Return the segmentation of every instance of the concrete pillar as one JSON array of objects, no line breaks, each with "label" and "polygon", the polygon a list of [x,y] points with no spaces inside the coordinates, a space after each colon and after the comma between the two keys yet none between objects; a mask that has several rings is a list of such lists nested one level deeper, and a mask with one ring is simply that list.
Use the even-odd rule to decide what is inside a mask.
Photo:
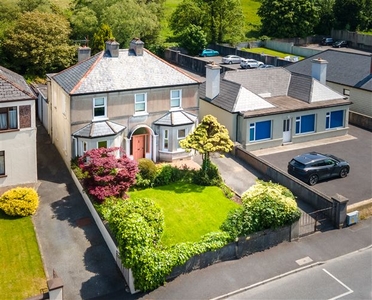
[{"label": "concrete pillar", "polygon": [[341,195],[337,194],[336,195],[332,197],[334,211],[333,209],[333,218],[332,218],[334,226],[337,229],[344,227],[346,219],[347,213],[347,204],[349,200],[345,197]]}]

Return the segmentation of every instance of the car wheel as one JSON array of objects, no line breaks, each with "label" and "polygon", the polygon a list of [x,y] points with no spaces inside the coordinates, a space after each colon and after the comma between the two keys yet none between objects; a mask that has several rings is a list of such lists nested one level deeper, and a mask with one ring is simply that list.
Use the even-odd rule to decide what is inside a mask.
[{"label": "car wheel", "polygon": [[230,66],[232,63],[232,61],[229,61]]},{"label": "car wheel", "polygon": [[342,168],[339,174],[340,177],[343,178],[347,177],[348,173],[347,168]]},{"label": "car wheel", "polygon": [[319,175],[313,174],[309,177],[309,182],[308,180],[309,185],[313,186],[314,185],[318,182],[319,179],[318,176]]},{"label": "car wheel", "polygon": [[207,57],[206,53],[205,55],[204,53],[203,57]]}]

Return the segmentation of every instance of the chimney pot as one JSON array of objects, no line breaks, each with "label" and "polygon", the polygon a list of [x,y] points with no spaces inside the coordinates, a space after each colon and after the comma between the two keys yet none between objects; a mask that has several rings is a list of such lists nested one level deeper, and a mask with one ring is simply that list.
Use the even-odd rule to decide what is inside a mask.
[{"label": "chimney pot", "polygon": [[221,67],[213,62],[206,65],[206,97],[211,100],[218,96],[220,92],[220,73]]},{"label": "chimney pot", "polygon": [[312,62],[312,77],[316,79],[322,83],[322,84],[326,85],[326,76],[327,66],[328,62],[327,61],[320,58],[316,59],[313,59]]},{"label": "chimney pot", "polygon": [[91,55],[91,48],[90,48],[85,45],[78,48],[78,62],[80,62],[90,57]]},{"label": "chimney pot", "polygon": [[130,43],[130,50],[137,56],[143,56],[143,54],[144,42],[142,41],[138,38],[133,38],[131,42]]},{"label": "chimney pot", "polygon": [[107,53],[112,57],[118,57],[119,55],[119,46],[120,44],[114,40],[110,40],[106,41],[106,53]]}]

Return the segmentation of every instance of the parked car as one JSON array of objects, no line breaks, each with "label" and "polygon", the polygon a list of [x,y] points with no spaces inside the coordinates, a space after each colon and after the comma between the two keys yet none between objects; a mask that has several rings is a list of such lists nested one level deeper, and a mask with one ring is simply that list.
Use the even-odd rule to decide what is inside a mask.
[{"label": "parked car", "polygon": [[199,56],[204,57],[218,56],[219,54],[219,52],[215,50],[211,49],[204,49],[199,55]]},{"label": "parked car", "polygon": [[261,64],[263,65],[259,65],[258,69],[259,69],[274,68],[275,66],[274,65],[266,64]]},{"label": "parked car", "polygon": [[228,55],[222,58],[222,63],[227,64],[240,64],[243,59],[242,57],[235,55]]},{"label": "parked car", "polygon": [[242,59],[241,64],[240,62],[240,67],[244,69],[257,68],[261,65],[265,65],[264,64],[263,62],[252,59]]},{"label": "parked car", "polygon": [[337,42],[333,43],[332,47],[335,48],[348,47],[348,45],[347,41],[343,40],[338,40],[340,41],[335,41]]},{"label": "parked car", "polygon": [[329,154],[323,154],[316,152],[310,152],[308,153],[302,154],[295,157],[288,163],[288,173],[307,183],[312,186],[316,184],[320,180],[322,180],[334,177],[339,177],[343,178],[347,176],[350,171],[350,167],[348,162],[333,155]]},{"label": "parked car", "polygon": [[320,43],[320,45],[327,46],[331,46],[334,42],[333,38],[329,37],[325,38],[323,38]]}]

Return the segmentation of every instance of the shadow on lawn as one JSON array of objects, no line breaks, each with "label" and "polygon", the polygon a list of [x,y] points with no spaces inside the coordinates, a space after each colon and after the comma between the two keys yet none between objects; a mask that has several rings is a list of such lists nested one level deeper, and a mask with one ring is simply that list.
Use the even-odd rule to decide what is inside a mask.
[{"label": "shadow on lawn", "polygon": [[155,187],[154,189],[156,190],[171,191],[179,194],[184,193],[188,193],[192,192],[201,193],[205,188],[205,186],[195,185],[197,184],[185,183],[175,183],[170,185]]}]

